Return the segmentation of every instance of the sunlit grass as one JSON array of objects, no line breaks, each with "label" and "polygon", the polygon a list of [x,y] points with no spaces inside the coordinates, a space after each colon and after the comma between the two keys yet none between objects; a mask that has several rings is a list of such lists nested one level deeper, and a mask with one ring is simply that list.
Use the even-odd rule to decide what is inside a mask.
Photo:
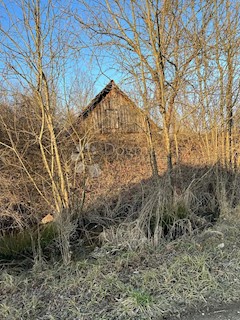
[{"label": "sunlit grass", "polygon": [[[190,309],[203,307],[221,302],[230,302],[240,297],[240,276],[239,223],[231,218],[216,225],[207,241],[204,235],[189,236],[170,242],[165,240],[155,248],[144,242],[132,251],[131,240],[127,231],[124,241],[129,241],[129,247],[120,245],[116,247],[114,242],[108,242],[101,248],[95,249],[87,259],[76,261],[67,266],[60,264],[51,265],[47,264],[37,271],[33,269],[24,272],[14,268],[5,269],[0,276],[0,318],[4,320],[17,319],[89,319],[157,319],[166,316],[176,315]],[[217,247],[220,242],[225,243],[223,248]],[[220,234],[224,235],[220,239],[214,236]]]}]

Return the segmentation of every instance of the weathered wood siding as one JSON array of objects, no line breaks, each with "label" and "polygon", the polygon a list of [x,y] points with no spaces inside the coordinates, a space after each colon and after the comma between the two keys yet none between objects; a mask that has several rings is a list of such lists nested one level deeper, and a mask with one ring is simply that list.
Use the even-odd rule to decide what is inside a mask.
[{"label": "weathered wood siding", "polygon": [[89,129],[90,127],[96,131],[102,133],[121,132],[132,133],[136,132],[136,133],[145,131],[144,124],[144,117],[141,111],[129,100],[117,90],[113,89],[107,95],[89,114],[85,121],[86,121],[85,125],[87,125]]}]

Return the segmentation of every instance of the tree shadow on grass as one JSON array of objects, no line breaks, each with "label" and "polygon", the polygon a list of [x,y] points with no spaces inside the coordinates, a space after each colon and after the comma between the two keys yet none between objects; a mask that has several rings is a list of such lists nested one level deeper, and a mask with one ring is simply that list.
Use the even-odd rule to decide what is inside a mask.
[{"label": "tree shadow on grass", "polygon": [[[169,192],[168,177],[166,171],[157,179],[150,178],[124,188],[117,195],[111,196],[111,190],[109,190],[109,195],[95,199],[89,206],[85,208],[83,213],[79,219],[79,230],[86,230],[90,232],[95,229],[98,232],[112,225],[131,222],[139,218],[139,216],[144,214],[149,224],[153,224],[150,229],[156,228],[157,211],[160,216],[163,229],[163,236],[168,235],[176,221],[185,220],[189,220],[192,225],[191,229],[201,229],[214,225],[226,208],[230,210],[238,205],[240,201],[240,177],[239,172],[226,169],[218,164],[210,166],[200,166],[196,167],[180,164],[174,168],[171,174],[173,184],[173,188]],[[183,234],[183,230],[177,231],[173,231],[176,237]]]},{"label": "tree shadow on grass", "polygon": [[[228,170],[217,164],[213,166],[207,166],[195,167],[187,165],[179,165],[174,168],[171,174],[173,183],[173,188],[169,194],[168,176],[165,171],[158,179],[149,178],[137,183],[126,186],[117,194],[112,194],[111,190],[102,190],[104,195],[108,194],[108,196],[103,196],[96,199],[81,212],[79,213],[75,231],[71,237],[71,242],[73,246],[82,238],[83,245],[94,245],[99,244],[99,235],[104,229],[124,223],[126,225],[138,220],[139,226],[148,238],[153,237],[159,226],[162,231],[160,236],[173,239],[195,230],[200,231],[214,224],[227,207],[230,210],[238,205],[240,201],[240,177],[239,172]],[[17,205],[18,214],[23,214]],[[9,226],[9,221],[4,222]],[[173,199],[170,197],[173,192]],[[0,223],[4,224],[3,219]]]}]

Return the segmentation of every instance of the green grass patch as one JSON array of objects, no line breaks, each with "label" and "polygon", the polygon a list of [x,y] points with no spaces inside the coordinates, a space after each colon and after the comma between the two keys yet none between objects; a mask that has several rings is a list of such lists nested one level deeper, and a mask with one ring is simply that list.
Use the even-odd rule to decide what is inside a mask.
[{"label": "green grass patch", "polygon": [[0,237],[0,259],[6,259],[6,258],[10,259],[20,257],[20,256],[32,254],[36,247],[40,244],[42,249],[46,246],[56,237],[57,233],[57,229],[55,223],[51,223],[39,226],[39,228],[31,228],[25,229],[20,232],[13,233],[2,235]]}]

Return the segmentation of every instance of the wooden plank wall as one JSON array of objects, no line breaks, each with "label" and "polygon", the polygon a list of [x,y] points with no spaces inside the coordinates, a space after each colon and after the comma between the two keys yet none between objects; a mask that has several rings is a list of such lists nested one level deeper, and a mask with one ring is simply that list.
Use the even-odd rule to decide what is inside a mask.
[{"label": "wooden plank wall", "polygon": [[95,108],[90,114],[88,118],[91,122],[93,129],[102,133],[117,132],[115,131],[121,132],[132,133],[136,132],[136,133],[145,131],[144,124],[144,120],[142,115],[140,111],[126,98],[121,94],[114,90],[112,90]]}]

